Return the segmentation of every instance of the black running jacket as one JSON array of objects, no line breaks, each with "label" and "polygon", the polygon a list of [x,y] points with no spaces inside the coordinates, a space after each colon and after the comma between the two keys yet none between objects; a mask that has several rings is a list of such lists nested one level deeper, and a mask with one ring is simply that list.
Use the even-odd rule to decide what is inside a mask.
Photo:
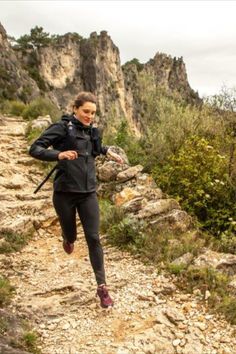
[{"label": "black running jacket", "polygon": [[[95,157],[101,154],[105,155],[108,149],[108,146],[102,146],[101,138],[98,129],[91,126],[85,126],[73,116],[68,116],[64,115],[61,120],[49,126],[31,146],[29,152],[31,156],[37,159],[45,161],[58,161],[58,166],[54,181],[54,191],[75,192],[79,192],[83,193],[88,192],[92,192],[96,190]],[[68,150],[76,150],[78,153],[78,158],[74,160],[58,160],[59,152]]]}]

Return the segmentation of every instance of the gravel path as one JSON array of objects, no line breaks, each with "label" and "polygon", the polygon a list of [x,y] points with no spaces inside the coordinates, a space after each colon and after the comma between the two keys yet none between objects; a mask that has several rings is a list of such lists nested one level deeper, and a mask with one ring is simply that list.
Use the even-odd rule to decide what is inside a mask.
[{"label": "gravel path", "polygon": [[[11,123],[11,132],[16,129],[24,131],[25,126],[22,120],[10,120],[1,129],[5,138],[0,142],[1,160],[1,177],[7,179],[6,170],[10,167],[14,169],[14,177],[26,184],[20,189],[2,185],[0,190],[1,196],[5,196],[2,212],[9,216],[9,210],[17,210],[16,214],[11,213],[12,223],[18,218],[29,216],[31,221],[37,228],[34,238],[21,252],[1,257],[1,268],[8,277],[17,290],[11,306],[13,310],[31,321],[34,327],[41,337],[41,354],[152,354],[156,353],[213,354],[236,353],[235,326],[231,326],[222,318],[208,312],[207,305],[200,302],[196,296],[179,292],[173,283],[173,278],[168,275],[158,274],[154,267],[142,264],[138,259],[107,245],[103,236],[107,281],[115,306],[111,309],[101,309],[96,294],[96,283],[89,261],[87,248],[80,227],[78,227],[78,237],[74,253],[70,256],[64,253],[57,221],[55,218],[51,202],[50,183],[36,197],[31,194],[34,187],[33,181],[37,184],[42,174],[35,166],[31,166],[26,151],[26,143],[20,133],[8,136],[9,127]],[[17,194],[26,201],[22,205],[19,196],[17,199],[19,208],[13,201]],[[6,151],[6,146],[11,147],[15,147]]]}]

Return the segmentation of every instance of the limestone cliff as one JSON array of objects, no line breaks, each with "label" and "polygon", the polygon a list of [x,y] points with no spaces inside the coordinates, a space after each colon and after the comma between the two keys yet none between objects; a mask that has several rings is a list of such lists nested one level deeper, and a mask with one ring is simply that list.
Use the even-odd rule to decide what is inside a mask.
[{"label": "limestone cliff", "polygon": [[24,101],[29,100],[39,95],[40,91],[35,81],[30,78],[28,74],[23,68],[9,42],[7,38],[7,34],[0,22],[0,98],[11,99],[20,99]]},{"label": "limestone cliff", "polygon": [[121,68],[118,48],[113,43],[106,31],[102,31],[100,35],[92,33],[88,39],[81,39],[78,41],[70,34],[61,37],[55,45],[50,47],[42,47],[39,51],[39,71],[46,84],[51,88],[50,96],[64,109],[71,110],[70,102],[79,91],[84,90],[95,92],[98,98],[98,115],[103,124],[107,114],[111,113],[109,108],[114,109],[116,114],[126,116],[125,105],[125,91],[123,74]]},{"label": "limestone cliff", "polygon": [[102,31],[99,35],[95,32],[91,33],[90,37],[85,39],[76,34],[68,33],[53,40],[50,45],[29,49],[24,52],[13,50],[7,39],[6,33],[3,27],[0,27],[0,44],[2,48],[0,59],[1,68],[0,75],[0,88],[2,97],[10,98],[13,90],[12,98],[22,98],[22,93],[29,91],[31,98],[40,94],[46,95],[63,110],[70,111],[73,98],[81,90],[93,91],[98,96],[98,118],[103,126],[112,119],[119,121],[122,118],[126,118],[131,129],[138,134],[141,130],[142,117],[145,113],[142,101],[143,90],[140,84],[140,77],[146,75],[152,78],[152,85],[164,88],[169,94],[174,93],[191,103],[199,102],[198,94],[191,89],[188,82],[185,66],[182,58],[178,59],[163,54],[157,53],[153,59],[149,60],[146,64],[128,63],[122,67],[120,61],[119,50],[115,45],[106,31]]}]

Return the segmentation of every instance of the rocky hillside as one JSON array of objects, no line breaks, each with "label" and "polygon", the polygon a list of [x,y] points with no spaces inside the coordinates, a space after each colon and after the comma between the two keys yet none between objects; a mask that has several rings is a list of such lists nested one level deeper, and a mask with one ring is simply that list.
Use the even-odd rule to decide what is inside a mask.
[{"label": "rocky hillside", "polygon": [[188,81],[185,65],[182,59],[172,58],[165,54],[157,53],[154,58],[150,60],[145,64],[137,64],[137,60],[132,61],[122,67],[120,61],[119,50],[105,30],[98,35],[96,32],[91,33],[90,38],[84,39],[76,34],[68,34],[60,36],[49,45],[22,51],[13,49],[8,42],[5,29],[0,26],[0,43],[1,47],[0,62],[1,69],[0,74],[0,97],[10,98],[29,99],[43,93],[64,110],[70,110],[69,103],[79,91],[86,90],[94,92],[98,97],[98,115],[103,124],[111,115],[117,119],[125,117],[128,121],[131,128],[138,133],[141,128],[142,115],[146,109],[142,104],[142,90],[140,86],[140,77],[149,76],[153,79],[153,86],[165,88],[170,94],[175,93],[189,102],[200,102],[199,95],[190,88]]},{"label": "rocky hillside", "polygon": [[[110,311],[102,310],[95,296],[96,287],[88,257],[88,252],[80,225],[75,251],[70,257],[64,253],[57,219],[53,210],[51,200],[51,185],[49,181],[37,195],[32,194],[35,186],[41,181],[43,174],[27,153],[27,143],[24,136],[26,123],[18,118],[1,117],[0,124],[1,137],[0,148],[1,169],[0,174],[1,217],[2,221],[0,229],[1,235],[6,231],[18,233],[34,229],[34,238],[22,251],[9,255],[2,254],[0,258],[1,274],[6,276],[16,288],[16,293],[8,310],[24,319],[29,319],[40,336],[40,348],[43,354],[63,354],[68,353],[95,354],[114,354],[149,353],[216,354],[236,353],[235,326],[231,326],[222,318],[208,312],[207,302],[200,301],[198,292],[194,295],[183,293],[174,285],[174,277],[166,274],[158,274],[154,266],[142,264],[139,259],[108,245],[106,241],[106,235],[101,236],[104,247],[108,283],[115,305]],[[98,161],[99,194],[110,188],[111,183],[115,184],[113,199],[117,205],[123,205],[127,213],[133,213],[138,218],[150,218],[161,225],[177,228],[179,232],[191,229],[191,220],[180,208],[176,201],[166,198],[148,175],[142,174],[142,166],[129,167],[126,163],[122,166],[104,158]],[[0,351],[4,353],[22,353],[15,348],[11,349],[11,343],[6,332],[0,339]],[[231,256],[226,267],[235,273],[235,256]],[[199,264],[208,258],[204,255],[198,259]],[[219,264],[219,256],[215,266]]]},{"label": "rocky hillside", "polygon": [[36,97],[41,93],[36,82],[31,78],[30,78],[28,73],[23,67],[16,54],[12,48],[7,38],[7,34],[0,22],[0,98],[13,99],[17,98],[21,100],[32,99]]}]

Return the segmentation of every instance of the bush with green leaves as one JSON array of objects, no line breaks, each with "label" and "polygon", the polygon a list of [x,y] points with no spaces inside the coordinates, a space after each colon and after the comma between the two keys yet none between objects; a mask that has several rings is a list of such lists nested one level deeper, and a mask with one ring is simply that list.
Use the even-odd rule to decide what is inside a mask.
[{"label": "bush with green leaves", "polygon": [[205,234],[193,232],[187,232],[182,234],[178,234],[167,230],[161,232],[157,227],[148,225],[148,223],[144,220],[138,220],[128,215],[126,215],[122,207],[118,207],[105,200],[100,200],[101,220],[101,232],[105,233],[110,244],[137,253],[146,261],[150,261],[157,264],[163,262],[167,265],[175,259],[190,251],[194,255],[198,254],[202,248],[211,243],[211,237]]},{"label": "bush with green leaves", "polygon": [[28,331],[24,333],[20,341],[20,346],[21,348],[26,350],[33,354],[40,354],[41,352],[41,350],[37,347],[39,339],[38,335],[33,331]]},{"label": "bush with green leaves", "polygon": [[117,246],[122,249],[128,249],[131,251],[136,250],[134,251],[139,251],[144,241],[145,236],[143,232],[143,228],[137,220],[127,216],[122,219],[119,223],[111,225],[109,229],[108,236],[107,236],[110,243]]},{"label": "bush with green leaves", "polygon": [[231,223],[231,229],[234,227],[234,231],[229,229],[225,231],[220,235],[219,242],[218,241],[215,245],[215,249],[220,252],[222,252],[236,254],[236,238],[235,227],[236,222],[231,218],[233,220],[229,220]]},{"label": "bush with green leaves", "polygon": [[14,288],[7,279],[4,278],[0,276],[0,307],[2,307],[9,304],[11,300],[13,294]]},{"label": "bush with green leaves", "polygon": [[225,156],[223,156],[205,139],[194,136],[186,140],[176,155],[171,156],[165,166],[154,166],[153,173],[154,178],[160,187],[168,193],[178,199],[184,209],[197,217],[201,224],[201,226],[210,231],[215,235],[219,235],[227,229],[232,229],[236,230],[233,220],[236,219],[235,195],[234,190],[228,178],[227,169],[227,165],[225,161]]},{"label": "bush with green leaves", "polygon": [[26,106],[23,102],[14,100],[2,100],[1,104],[0,105],[0,111],[3,113],[16,116],[22,116],[24,109],[25,111]]},{"label": "bush with green leaves", "polygon": [[0,254],[5,254],[20,251],[28,242],[32,236],[33,230],[32,228],[32,230],[27,233],[29,234],[23,234],[7,231],[1,232],[0,237],[1,242],[0,247]]},{"label": "bush with green leaves", "polygon": [[45,98],[41,97],[39,97],[29,103],[26,107],[22,114],[24,119],[31,120],[37,118],[38,116],[49,115],[52,119],[53,121],[57,120],[60,115],[60,111],[55,104],[54,104],[49,100]]},{"label": "bush with green leaves", "polygon": [[126,249],[138,251],[143,243],[144,239],[144,235],[143,231],[145,227],[143,222],[139,222],[129,216],[126,216],[124,211],[122,208],[114,206],[109,202],[105,200],[100,200],[101,222],[100,226],[101,232],[105,232],[109,243],[122,249]]},{"label": "bush with green leaves", "polygon": [[146,139],[138,138],[129,130],[127,121],[123,119],[120,123],[116,128],[112,134],[110,130],[106,129],[104,135],[104,143],[108,145],[116,145],[122,148],[125,152],[131,165],[134,165],[142,163],[142,165],[147,157],[143,143]]},{"label": "bush with green leaves", "polygon": [[187,292],[191,292],[195,289],[200,290],[203,300],[206,290],[210,291],[210,296],[207,302],[211,309],[224,315],[227,320],[231,323],[235,325],[236,323],[236,302],[235,298],[229,291],[229,284],[232,279],[231,277],[218,271],[214,269],[209,267],[205,267],[201,268],[195,266],[191,266],[186,269],[186,268],[179,269],[177,280],[178,287]]}]

